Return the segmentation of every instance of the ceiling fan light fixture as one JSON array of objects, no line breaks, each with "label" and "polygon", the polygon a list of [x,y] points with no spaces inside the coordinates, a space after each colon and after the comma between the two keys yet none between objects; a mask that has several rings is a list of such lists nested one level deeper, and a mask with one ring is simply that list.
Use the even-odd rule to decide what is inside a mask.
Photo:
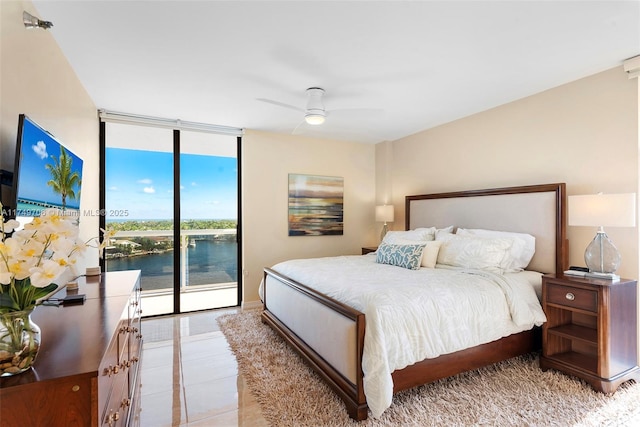
[{"label": "ceiling fan light fixture", "polygon": [[325,121],[325,115],[324,111],[318,111],[312,112],[310,111],[305,114],[305,120],[307,124],[312,125],[320,125],[324,123]]},{"label": "ceiling fan light fixture", "polygon": [[307,88],[307,94],[308,98],[307,102],[307,106],[305,114],[305,122],[310,125],[320,125],[325,122],[326,114],[322,98],[325,92],[322,88],[316,87]]}]

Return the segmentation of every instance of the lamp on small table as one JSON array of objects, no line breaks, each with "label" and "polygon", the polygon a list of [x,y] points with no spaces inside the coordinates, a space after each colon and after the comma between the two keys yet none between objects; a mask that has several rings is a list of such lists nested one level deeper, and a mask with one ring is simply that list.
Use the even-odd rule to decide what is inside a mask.
[{"label": "lamp on small table", "polygon": [[384,223],[383,227],[381,231],[380,239],[382,241],[388,230],[387,222],[394,222],[394,209],[393,205],[381,205],[376,207],[376,212],[375,210],[376,218],[376,222],[382,222]]},{"label": "lamp on small table", "polygon": [[595,226],[599,227],[595,237],[586,249],[584,257],[590,276],[618,280],[619,276],[614,274],[620,265],[621,259],[620,253],[604,231],[604,226],[613,227],[634,227],[636,216],[636,193],[614,194],[605,194],[569,196],[569,216],[568,223],[572,226]]}]

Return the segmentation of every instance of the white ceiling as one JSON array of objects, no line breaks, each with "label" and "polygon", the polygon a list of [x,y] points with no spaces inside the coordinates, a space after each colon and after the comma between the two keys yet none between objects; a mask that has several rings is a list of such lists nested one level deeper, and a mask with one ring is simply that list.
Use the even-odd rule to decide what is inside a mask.
[{"label": "white ceiling", "polygon": [[273,103],[282,103],[304,108],[306,101],[305,89],[314,85],[326,89],[324,101],[329,115],[324,125],[314,127],[304,124],[295,131],[304,135],[372,143],[399,138],[621,65],[623,60],[640,54],[640,2],[636,1],[284,1],[78,1],[33,0],[40,18],[54,22],[51,32],[98,108],[121,112],[291,134],[302,121],[303,113]]}]

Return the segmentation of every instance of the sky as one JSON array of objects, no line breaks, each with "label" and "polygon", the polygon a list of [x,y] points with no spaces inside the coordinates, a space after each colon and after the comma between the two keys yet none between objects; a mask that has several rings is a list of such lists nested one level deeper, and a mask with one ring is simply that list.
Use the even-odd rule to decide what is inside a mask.
[{"label": "sky", "polygon": [[[60,195],[53,192],[52,187],[46,184],[52,177],[50,172],[44,165],[53,163],[52,155],[59,159],[61,144],[49,134],[25,118],[23,129],[20,153],[21,157],[18,175],[18,198],[45,202],[60,206],[62,202]],[[82,160],[65,147],[67,153],[72,159],[72,171],[77,172],[82,178]],[[80,198],[72,199],[67,197],[66,204],[68,208],[79,209]],[[79,188],[75,188],[76,192],[79,193]]]},{"label": "sky", "polygon": [[[173,219],[173,166],[172,153],[118,148],[106,148],[106,220]],[[233,157],[225,157],[189,154],[181,154],[180,179],[181,219],[237,219],[237,159]]]}]

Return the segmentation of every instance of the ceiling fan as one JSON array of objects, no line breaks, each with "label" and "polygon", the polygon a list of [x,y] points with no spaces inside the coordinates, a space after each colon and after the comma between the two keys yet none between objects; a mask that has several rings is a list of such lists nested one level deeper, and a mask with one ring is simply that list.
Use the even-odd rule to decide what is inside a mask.
[{"label": "ceiling fan", "polygon": [[259,101],[266,102],[275,105],[295,110],[304,114],[304,122],[311,125],[320,125],[324,123],[327,116],[323,101],[325,90],[318,87],[311,87],[307,89],[306,88],[307,100],[306,108],[304,109],[288,104],[263,98],[258,98]]},{"label": "ceiling fan", "polygon": [[300,133],[307,125],[315,126],[322,125],[329,116],[333,118],[334,114],[344,116],[339,121],[344,125],[344,119],[349,116],[353,119],[353,113],[360,115],[364,114],[368,117],[377,116],[384,111],[380,109],[362,108],[344,108],[327,110],[324,105],[323,98],[325,94],[325,89],[318,87],[310,87],[305,91],[307,98],[305,109],[296,106],[269,99],[261,98],[257,98],[257,100],[293,110],[303,114],[304,119],[293,129],[292,134]]}]

